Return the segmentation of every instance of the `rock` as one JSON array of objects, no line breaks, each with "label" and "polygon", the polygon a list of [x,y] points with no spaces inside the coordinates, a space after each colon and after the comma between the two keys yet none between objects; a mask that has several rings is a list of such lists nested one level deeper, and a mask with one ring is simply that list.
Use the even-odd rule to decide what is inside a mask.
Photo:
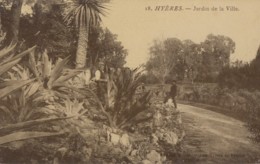
[{"label": "rock", "polygon": [[133,150],[130,154],[130,156],[136,156],[138,151],[137,150]]},{"label": "rock", "polygon": [[126,151],[125,149],[125,154],[130,155],[132,151],[132,148],[130,146]]},{"label": "rock", "polygon": [[182,131],[181,135],[179,139],[179,142],[182,141],[186,134],[185,131]]},{"label": "rock", "polygon": [[124,152],[119,148],[117,147],[112,149],[112,154],[118,155]]},{"label": "rock", "polygon": [[111,129],[113,133],[118,133],[120,131],[118,129],[112,128]]},{"label": "rock", "polygon": [[178,124],[182,124],[182,120],[181,115],[182,114],[178,113],[176,120]]},{"label": "rock", "polygon": [[162,156],[161,159],[162,162],[165,162],[167,160],[166,156]]},{"label": "rock", "polygon": [[164,118],[168,121],[172,119],[172,116],[169,115]]},{"label": "rock", "polygon": [[148,154],[147,154],[146,158],[153,163],[156,163],[161,161],[161,157],[159,153],[154,150],[153,150]]},{"label": "rock", "polygon": [[119,143],[120,139],[120,135],[114,133],[110,133],[109,137],[110,139],[109,140],[113,145],[117,145]]},{"label": "rock", "polygon": [[92,154],[92,149],[91,148],[87,148],[85,145],[82,149],[82,152],[89,158]]},{"label": "rock", "polygon": [[114,158],[113,157],[110,163],[111,164],[117,163],[117,160]]},{"label": "rock", "polygon": [[145,164],[154,164],[150,161],[148,160],[144,160],[140,163]]},{"label": "rock", "polygon": [[37,160],[31,159],[31,164],[39,164],[39,162]]},{"label": "rock", "polygon": [[153,121],[154,127],[158,127],[162,125],[163,123],[162,115],[161,114],[159,110],[157,110],[154,115],[153,117]]},{"label": "rock", "polygon": [[[59,164],[60,163],[58,157],[55,157],[52,163],[55,164]],[[32,164],[34,163],[32,162],[31,162]]]},{"label": "rock", "polygon": [[67,148],[63,147],[61,149],[60,147],[57,151],[57,152],[61,157],[62,159],[63,157],[68,150]]},{"label": "rock", "polygon": [[130,145],[129,137],[128,134],[123,134],[122,137],[121,136],[119,143],[120,141],[120,144],[126,147],[129,147]]},{"label": "rock", "polygon": [[164,133],[163,140],[164,141],[168,144],[173,145],[173,146],[177,144],[178,140],[178,136],[173,132],[166,132],[168,133]]},{"label": "rock", "polygon": [[158,130],[155,134],[158,139],[161,140],[163,138],[163,134],[165,134],[159,131]]},{"label": "rock", "polygon": [[157,136],[155,135],[157,134],[152,134],[151,137],[151,143],[157,144],[158,140],[159,140]]}]

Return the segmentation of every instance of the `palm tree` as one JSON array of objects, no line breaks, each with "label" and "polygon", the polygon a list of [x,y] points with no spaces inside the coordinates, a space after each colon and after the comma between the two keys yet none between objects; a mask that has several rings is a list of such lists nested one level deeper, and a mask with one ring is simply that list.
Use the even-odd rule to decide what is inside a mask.
[{"label": "palm tree", "polygon": [[74,23],[76,27],[78,30],[78,39],[76,57],[76,68],[81,68],[85,67],[86,63],[87,55],[88,37],[90,28],[91,25],[95,25],[99,23],[101,19],[100,15],[105,15],[104,9],[105,10],[104,4],[97,0],[77,0],[77,2],[74,2],[74,6],[73,7],[65,17],[65,21],[68,24]]}]

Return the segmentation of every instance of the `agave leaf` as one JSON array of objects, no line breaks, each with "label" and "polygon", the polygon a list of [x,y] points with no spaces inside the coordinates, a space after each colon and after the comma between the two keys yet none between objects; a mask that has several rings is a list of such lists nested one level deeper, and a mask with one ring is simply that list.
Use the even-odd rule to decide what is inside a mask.
[{"label": "agave leaf", "polygon": [[79,101],[75,99],[76,100],[72,101],[69,99],[68,99],[64,101],[65,107],[61,107],[63,108],[63,111],[61,112],[63,112],[68,116],[74,116],[78,117],[85,113],[87,110],[82,111],[84,102],[79,102]]},{"label": "agave leaf", "polygon": [[8,45],[10,46],[3,48],[5,49],[0,50],[0,59],[6,56],[7,55],[15,48],[16,44],[12,45]]},{"label": "agave leaf", "polygon": [[62,117],[46,118],[41,119],[26,121],[14,124],[7,125],[3,127],[0,127],[0,134],[4,134],[9,133],[14,131],[23,129],[28,128],[34,126],[35,126],[46,123],[57,121],[69,119],[75,117],[73,116],[69,117]]},{"label": "agave leaf", "polygon": [[41,82],[40,84],[37,80],[37,82],[35,82],[29,85],[27,89],[26,88],[25,93],[26,97],[30,97],[31,96],[35,93],[37,92],[41,85]]},{"label": "agave leaf", "polygon": [[35,80],[33,78],[32,80],[18,81],[15,83],[12,84],[14,85],[7,86],[1,89],[0,90],[0,99],[1,99],[7,95],[10,94],[16,90],[32,82],[33,81]]},{"label": "agave leaf", "polygon": [[8,63],[2,64],[1,62],[0,67],[0,76],[4,73],[6,72],[20,61],[20,59],[16,59],[18,60],[14,60]]},{"label": "agave leaf", "polygon": [[9,60],[7,60],[1,63],[1,64],[5,64],[10,62],[15,61],[18,59],[20,59],[24,56],[33,51],[36,47],[37,46],[34,46],[30,48],[25,51],[24,51],[21,53],[16,55],[12,58]]},{"label": "agave leaf", "polygon": [[20,109],[19,112],[18,122],[25,121],[24,117],[25,119],[27,112],[28,109],[25,107],[25,100],[26,102],[25,97],[23,89],[19,95],[18,101],[19,99],[18,103],[19,101],[18,108]]},{"label": "agave leaf", "polygon": [[11,95],[7,95],[6,98],[6,103],[7,105],[5,106],[10,106],[9,109],[12,109],[10,110],[14,111],[14,113],[18,113],[19,112],[17,99],[14,98],[14,94],[9,94]]},{"label": "agave leaf", "polygon": [[57,79],[53,85],[58,84],[58,83],[62,84],[68,80],[74,77],[83,71],[81,70],[71,70],[73,71],[69,71],[65,76],[62,76]]},{"label": "agave leaf", "polygon": [[2,43],[6,36],[6,33],[1,32],[0,43]]},{"label": "agave leaf", "polygon": [[10,109],[5,106],[0,106],[0,110],[4,111],[7,115],[8,114],[9,117],[13,120],[14,120],[14,117]]},{"label": "agave leaf", "polygon": [[62,71],[65,66],[68,62],[69,61],[69,57],[66,57],[66,58],[56,64],[56,65],[52,72],[49,80],[48,83],[49,88],[51,88],[53,83],[54,83],[54,81],[58,79],[62,74]]},{"label": "agave leaf", "polygon": [[107,91],[108,89],[107,96],[107,104],[108,102],[107,106],[110,108],[113,108],[116,100],[116,97],[118,90],[114,82],[111,80],[112,81],[108,81],[107,86]]},{"label": "agave leaf", "polygon": [[34,114],[37,113],[33,107],[33,109],[30,107],[27,106],[23,107],[22,111],[23,109],[23,117],[21,117],[21,120],[25,121],[31,119]]},{"label": "agave leaf", "polygon": [[10,86],[15,85],[19,82],[16,80],[9,80],[7,81],[1,82],[0,84],[0,88],[4,88]]},{"label": "agave leaf", "polygon": [[9,55],[0,61],[3,63],[6,63],[6,61],[11,61],[11,60],[14,56],[16,54],[13,53]]},{"label": "agave leaf", "polygon": [[31,131],[33,132],[15,132],[11,134],[10,134],[0,137],[0,145],[16,141],[24,140],[29,139],[36,138],[47,137],[61,135],[67,133],[65,132],[35,132]]},{"label": "agave leaf", "polygon": [[42,70],[43,68],[42,73],[43,79],[48,78],[51,74],[51,70],[52,64],[48,56],[46,51],[45,51],[42,58],[43,58],[42,61],[43,59],[42,63],[43,61]]},{"label": "agave leaf", "polygon": [[10,80],[8,81],[13,80],[17,80],[17,78],[14,73],[8,71],[7,73],[8,73]]}]

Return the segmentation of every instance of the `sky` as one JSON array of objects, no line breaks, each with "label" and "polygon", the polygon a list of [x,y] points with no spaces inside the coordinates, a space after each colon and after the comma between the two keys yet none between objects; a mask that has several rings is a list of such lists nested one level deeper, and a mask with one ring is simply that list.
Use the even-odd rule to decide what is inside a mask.
[{"label": "sky", "polygon": [[[230,37],[236,44],[236,48],[235,53],[231,55],[231,60],[234,61],[237,59],[245,61],[251,61],[255,56],[260,43],[260,12],[259,8],[260,4],[260,0],[175,0],[112,0],[107,4],[108,14],[103,19],[103,26],[107,27],[111,32],[118,35],[118,39],[128,51],[127,63],[126,66],[133,68],[138,66],[148,60],[148,50],[154,39],[164,39],[174,37],[184,40],[189,39],[197,43],[203,42],[208,34],[223,35]],[[182,6],[183,9],[190,8],[190,10],[176,11],[155,11],[156,6],[168,6]],[[234,6],[240,10],[238,11],[227,11],[225,6]],[[198,8],[209,8],[210,11],[193,11],[195,5]],[[211,11],[212,6],[218,9],[217,11]],[[149,6],[153,11],[144,10]],[[224,8],[224,11],[219,11],[219,7]]]}]

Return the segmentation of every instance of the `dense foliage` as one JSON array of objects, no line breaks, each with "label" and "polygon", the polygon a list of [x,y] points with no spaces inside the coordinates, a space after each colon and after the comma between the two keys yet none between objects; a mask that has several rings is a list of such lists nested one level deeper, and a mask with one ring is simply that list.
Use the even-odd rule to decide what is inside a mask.
[{"label": "dense foliage", "polygon": [[209,34],[205,41],[199,44],[197,44],[189,40],[182,41],[176,38],[168,38],[162,41],[156,40],[150,48],[150,58],[146,64],[147,71],[152,74],[157,78],[160,83],[164,83],[170,78],[174,78],[178,80],[184,80],[192,82],[194,81],[201,82],[215,82],[219,73],[224,67],[229,65],[230,59],[230,55],[234,52],[235,48],[235,44],[232,39],[228,37],[220,35],[215,35]]},{"label": "dense foliage", "polygon": [[92,28],[90,33],[89,40],[89,56],[88,65],[93,67],[93,66],[97,67],[100,62],[104,63],[107,66],[113,68],[122,68],[126,62],[125,59],[128,53],[120,41],[118,41],[117,36],[117,35],[112,33],[109,29],[106,28],[104,29],[98,26],[99,27]]},{"label": "dense foliage", "polygon": [[248,63],[237,62],[233,65],[224,69],[223,70],[220,74],[218,78],[218,81],[221,86],[225,86],[231,88],[244,88],[252,90],[257,89],[259,90],[260,88],[260,56],[260,49],[259,49],[256,57],[252,62]]},{"label": "dense foliage", "polygon": [[98,84],[99,85],[98,96],[97,101],[100,101],[100,105],[103,112],[107,118],[110,126],[124,129],[130,127],[134,124],[137,124],[148,119],[147,117],[142,117],[138,119],[138,115],[149,110],[150,106],[150,92],[142,93],[138,96],[136,96],[138,87],[141,85],[141,72],[137,70],[139,69],[131,70],[127,68],[124,68],[116,70],[110,70],[107,72],[108,80],[105,82],[100,81]]}]

